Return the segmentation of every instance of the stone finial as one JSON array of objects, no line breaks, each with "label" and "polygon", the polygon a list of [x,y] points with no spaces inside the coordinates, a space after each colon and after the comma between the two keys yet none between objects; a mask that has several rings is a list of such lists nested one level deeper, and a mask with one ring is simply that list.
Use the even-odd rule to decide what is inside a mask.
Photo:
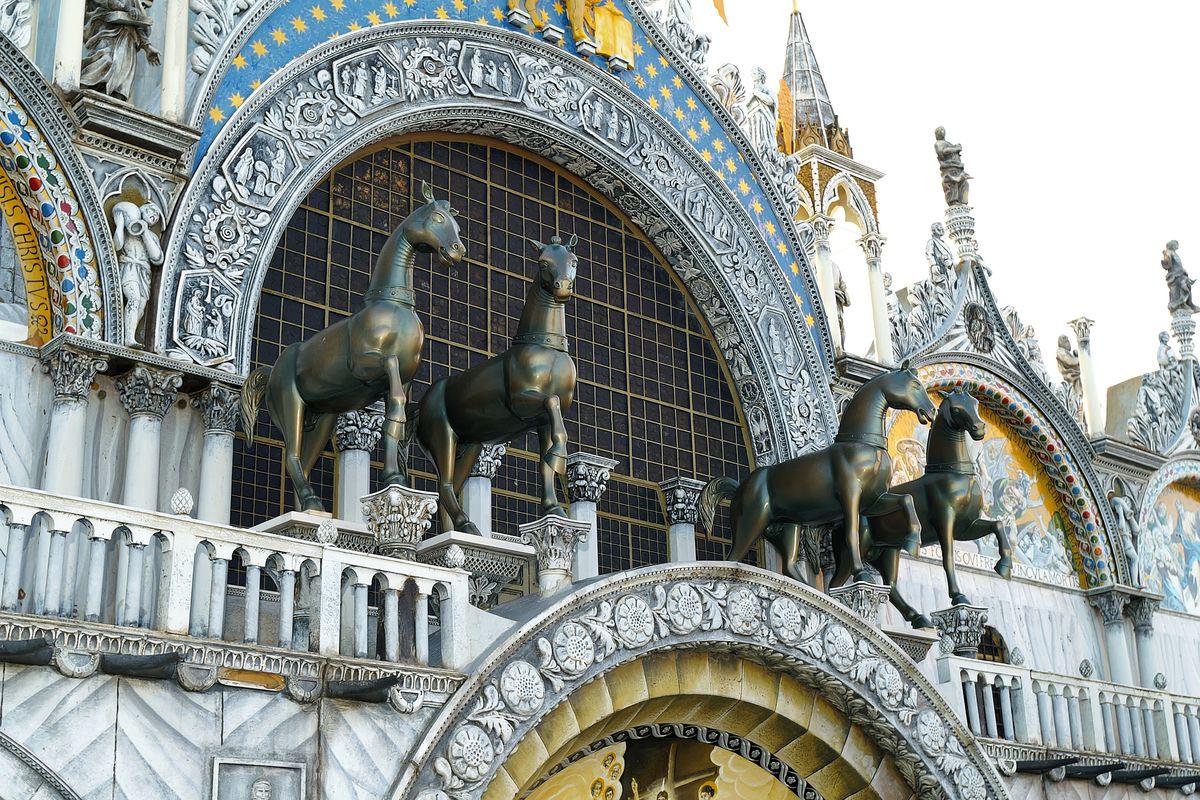
[{"label": "stone finial", "polygon": [[567,464],[568,497],[570,502],[585,501],[597,503],[604,492],[611,472],[619,463],[615,460],[597,455],[580,452],[575,452],[568,455]]},{"label": "stone finial", "polygon": [[366,523],[375,540],[377,553],[406,560],[415,560],[416,545],[420,542],[431,525],[432,517],[437,508],[437,494],[399,486],[389,486],[362,498],[362,508]]},{"label": "stone finial", "polygon": [[1118,625],[1122,623],[1123,613],[1131,598],[1129,594],[1114,587],[1105,587],[1100,589],[1088,591],[1087,597],[1090,604],[1100,612],[1102,620],[1105,625]]},{"label": "stone finial", "polygon": [[1159,672],[1154,676],[1153,683],[1155,688],[1161,691],[1166,689],[1168,683],[1167,678],[1164,673]]},{"label": "stone finial", "polygon": [[585,540],[592,527],[589,523],[555,515],[548,515],[537,520],[519,526],[521,541],[534,547],[537,562],[539,587],[543,593],[550,593],[569,582],[574,554],[579,543]]},{"label": "stone finial", "polygon": [[336,420],[335,437],[338,450],[360,450],[368,452],[374,451],[382,432],[383,415],[374,411],[363,409],[340,414]]},{"label": "stone finial", "polygon": [[180,486],[172,495],[170,499],[170,505],[172,513],[176,515],[185,516],[190,515],[194,506],[194,500],[192,495],[188,489]]},{"label": "stone finial", "polygon": [[685,524],[695,524],[697,520],[699,496],[704,486],[704,482],[692,478],[682,477],[673,477],[661,483],[660,488],[664,492],[668,525]]},{"label": "stone finial", "polygon": [[451,568],[461,569],[465,566],[466,560],[466,554],[462,547],[456,543],[452,543],[445,549],[444,558],[447,566]]},{"label": "stone finial", "polygon": [[1142,595],[1130,596],[1124,612],[1131,619],[1135,631],[1148,631],[1154,628],[1154,616],[1160,605],[1162,598]]},{"label": "stone finial", "polygon": [[506,444],[485,444],[470,472],[470,477],[482,477],[493,481],[506,453],[507,448]]},{"label": "stone finial", "polygon": [[879,617],[884,604],[889,600],[891,590],[890,586],[863,581],[854,581],[829,590],[829,595],[843,604],[855,614],[873,626],[879,626]]},{"label": "stone finial", "polygon": [[337,528],[332,519],[324,519],[317,525],[314,535],[316,541],[321,544],[328,545],[332,545],[336,543],[339,533]]},{"label": "stone finial", "polygon": [[1091,677],[1095,672],[1095,667],[1092,661],[1088,657],[1081,660],[1079,667],[1079,674],[1086,679]]},{"label": "stone finial", "polygon": [[949,644],[954,655],[974,658],[977,653],[987,619],[987,608],[962,604],[930,613],[944,639]]},{"label": "stone finial", "polygon": [[182,377],[180,373],[149,367],[140,364],[133,367],[129,372],[117,379],[116,383],[121,402],[131,416],[149,416],[161,419],[167,412],[176,399],[176,395],[182,383]]},{"label": "stone finial", "polygon": [[107,368],[108,362],[104,358],[65,347],[60,347],[47,356],[43,362],[43,369],[50,375],[54,388],[54,400],[67,401],[85,401],[97,373]]},{"label": "stone finial", "polygon": [[236,429],[240,410],[240,392],[219,383],[212,383],[192,399],[193,406],[202,410],[205,432],[233,433]]}]

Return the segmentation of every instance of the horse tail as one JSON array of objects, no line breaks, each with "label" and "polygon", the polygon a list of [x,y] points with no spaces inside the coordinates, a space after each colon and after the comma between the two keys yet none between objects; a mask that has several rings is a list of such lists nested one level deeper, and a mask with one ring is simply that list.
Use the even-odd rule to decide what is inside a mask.
[{"label": "horse tail", "polygon": [[268,387],[268,383],[272,368],[264,366],[252,371],[243,384],[240,395],[240,406],[242,414],[243,429],[246,435],[246,448],[254,446],[254,429],[260,406]]},{"label": "horse tail", "polygon": [[400,443],[404,451],[407,452],[416,437],[420,407],[420,401],[411,401],[406,404],[405,409],[405,422]]},{"label": "horse tail", "polygon": [[699,518],[705,530],[709,532],[713,530],[717,505],[723,500],[730,498],[734,495],[740,485],[729,477],[719,477],[711,480],[705,485],[700,494],[699,503]]}]

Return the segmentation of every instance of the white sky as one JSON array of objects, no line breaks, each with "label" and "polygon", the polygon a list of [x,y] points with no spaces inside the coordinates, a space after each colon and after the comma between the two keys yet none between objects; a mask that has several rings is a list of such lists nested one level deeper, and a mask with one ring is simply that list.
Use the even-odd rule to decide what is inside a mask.
[{"label": "white sky", "polygon": [[[933,147],[933,129],[944,124],[949,140],[963,145],[980,252],[994,272],[991,285],[1000,305],[1016,305],[1025,323],[1035,326],[1052,377],[1056,339],[1081,314],[1095,319],[1092,347],[1101,388],[1154,368],[1158,331],[1168,328],[1167,291],[1159,262],[1165,241],[1178,238],[1184,267],[1200,278],[1200,207],[1195,192],[1200,183],[1200,3],[1145,0],[1137,4],[1095,0],[1012,0],[976,3],[881,0],[799,2],[836,112],[849,130],[856,160],[886,173],[878,188],[881,232],[889,239],[882,255],[897,289],[928,275],[923,253],[930,223],[943,219],[944,202]],[[694,0],[698,29],[712,34],[711,69],[730,60],[740,66],[748,83],[751,65],[766,67],[773,88],[781,74],[792,0],[726,0],[728,28],[706,0]],[[872,340],[865,263],[848,235],[834,241],[834,256],[849,283],[848,350],[864,353]]]}]

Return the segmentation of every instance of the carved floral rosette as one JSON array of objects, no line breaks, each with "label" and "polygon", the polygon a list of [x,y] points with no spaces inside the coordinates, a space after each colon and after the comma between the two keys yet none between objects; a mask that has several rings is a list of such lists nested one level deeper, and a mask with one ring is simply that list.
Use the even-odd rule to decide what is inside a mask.
[{"label": "carved floral rosette", "polygon": [[482,668],[455,707],[446,708],[437,740],[431,740],[417,761],[426,764],[402,795],[420,800],[473,800],[481,796],[491,777],[521,739],[570,692],[616,665],[648,652],[722,642],[731,649],[752,652],[756,660],[789,673],[816,690],[889,751],[902,775],[914,787],[942,786],[947,797],[980,800],[1007,796],[981,751],[928,684],[903,657],[898,647],[824,597],[753,568],[714,567],[706,577],[659,565],[626,574],[622,580],[587,588],[563,603],[571,614],[550,613],[514,635],[514,644]]},{"label": "carved floral rosette", "polygon": [[366,523],[376,543],[377,551],[381,554],[407,560],[415,560],[415,548],[430,527],[433,515],[437,509],[437,494],[399,486],[389,486],[379,491],[362,497],[362,508]]}]

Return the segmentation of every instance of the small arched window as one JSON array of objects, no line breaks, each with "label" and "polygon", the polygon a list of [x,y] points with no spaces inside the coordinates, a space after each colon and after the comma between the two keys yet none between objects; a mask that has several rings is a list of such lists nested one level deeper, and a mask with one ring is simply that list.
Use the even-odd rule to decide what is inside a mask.
[{"label": "small arched window", "polygon": [[1008,648],[1002,636],[992,626],[985,626],[980,642],[976,659],[998,663],[1008,663]]}]

